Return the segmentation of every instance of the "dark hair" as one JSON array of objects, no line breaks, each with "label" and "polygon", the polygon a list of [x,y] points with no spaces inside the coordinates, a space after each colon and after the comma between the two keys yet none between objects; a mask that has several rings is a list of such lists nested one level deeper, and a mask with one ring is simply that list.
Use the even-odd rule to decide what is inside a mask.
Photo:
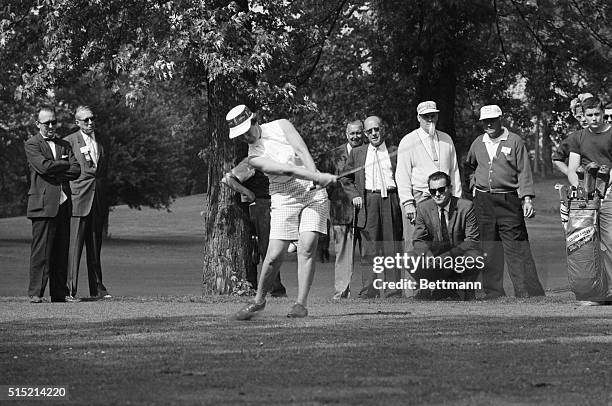
[{"label": "dark hair", "polygon": [[451,180],[450,176],[446,173],[441,171],[439,171],[432,173],[428,178],[428,185],[429,187],[430,182],[438,180],[445,179],[446,181],[446,185],[449,189],[451,186]]},{"label": "dark hair", "polygon": [[589,97],[582,102],[581,105],[584,111],[587,109],[597,109],[602,110],[602,103],[599,98],[595,97]]}]

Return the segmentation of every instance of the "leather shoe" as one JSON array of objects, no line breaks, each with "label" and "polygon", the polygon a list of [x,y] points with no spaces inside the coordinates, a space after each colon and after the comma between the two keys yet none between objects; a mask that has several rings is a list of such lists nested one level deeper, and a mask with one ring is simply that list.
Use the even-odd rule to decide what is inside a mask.
[{"label": "leather shoe", "polygon": [[291,308],[291,309],[287,315],[288,318],[302,318],[307,316],[308,314],[308,310],[302,305],[298,303],[295,303]]},{"label": "leather shoe", "polygon": [[265,307],[266,303],[265,301],[259,304],[254,302],[248,304],[241,309],[235,314],[234,318],[237,320],[250,320],[257,312],[263,310]]},{"label": "leather shoe", "polygon": [[29,299],[30,303],[42,303],[43,301],[43,299],[41,297],[37,296],[29,296]]}]

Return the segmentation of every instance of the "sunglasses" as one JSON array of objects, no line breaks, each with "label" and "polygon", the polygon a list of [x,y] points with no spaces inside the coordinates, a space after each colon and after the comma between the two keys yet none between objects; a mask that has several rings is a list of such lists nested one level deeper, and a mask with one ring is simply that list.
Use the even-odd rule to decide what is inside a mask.
[{"label": "sunglasses", "polygon": [[380,132],[380,128],[378,127],[375,127],[371,128],[367,130],[365,130],[365,133],[368,134],[378,133]]},{"label": "sunglasses", "polygon": [[38,121],[39,124],[45,126],[53,125],[54,127],[57,123],[57,120],[48,120],[50,121],[42,122]]},{"label": "sunglasses", "polygon": [[91,116],[83,119],[77,119],[78,121],[87,122],[91,123],[95,121],[95,116]]},{"label": "sunglasses", "polygon": [[433,189],[429,188],[429,192],[431,196],[434,196],[438,194],[443,194],[446,192],[447,188],[447,186],[445,186],[435,189]]}]

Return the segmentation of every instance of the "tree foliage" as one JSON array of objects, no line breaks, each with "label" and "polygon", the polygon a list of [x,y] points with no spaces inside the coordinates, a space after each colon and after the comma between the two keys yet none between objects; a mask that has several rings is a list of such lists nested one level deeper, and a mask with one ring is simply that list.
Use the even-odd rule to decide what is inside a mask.
[{"label": "tree foliage", "polygon": [[[284,0],[252,1],[191,0],[181,1],[130,0],[13,0],[0,6],[0,59],[7,61],[0,73],[0,99],[3,106],[26,106],[52,89],[63,95],[74,93],[75,83],[101,78],[105,90],[98,92],[99,104],[107,112],[110,133],[115,133],[116,201],[164,207],[180,189],[189,189],[175,180],[199,175],[180,168],[179,161],[193,162],[197,149],[211,183],[206,205],[203,283],[206,291],[231,292],[231,276],[240,276],[244,265],[244,220],[232,203],[233,194],[216,183],[239,154],[239,147],[228,139],[224,115],[234,104],[245,103],[259,111],[261,119],[292,118],[318,160],[343,141],[345,122],[370,115],[381,115],[389,125],[395,142],[417,125],[415,107],[420,100],[434,99],[442,109],[439,127],[452,135],[461,153],[478,133],[477,112],[482,104],[500,103],[511,126],[526,135],[537,133],[529,142],[544,160],[548,143],[555,132],[562,134],[569,100],[579,91],[588,91],[609,97],[611,52],[610,3],[604,0],[478,0],[466,2],[457,0],[289,1]],[[11,122],[22,122],[20,107],[11,110]],[[23,128],[2,123],[2,140],[8,139],[6,128]],[[137,201],[146,194],[151,200]],[[133,107],[127,113],[122,104]],[[146,178],[157,179],[152,185]]]}]

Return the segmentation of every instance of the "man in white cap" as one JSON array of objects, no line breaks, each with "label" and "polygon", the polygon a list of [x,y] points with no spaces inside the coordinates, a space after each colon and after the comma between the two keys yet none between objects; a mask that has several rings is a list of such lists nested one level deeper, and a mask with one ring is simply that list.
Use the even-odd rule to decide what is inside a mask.
[{"label": "man in white cap", "polygon": [[451,137],[446,133],[436,129],[439,111],[434,101],[425,101],[418,104],[417,109],[418,128],[404,136],[399,145],[399,150],[397,160],[396,178],[400,202],[402,206],[405,247],[407,251],[412,251],[412,239],[414,231],[414,222],[416,218],[416,205],[429,197],[428,182],[429,175],[436,172],[441,171],[449,175],[453,186],[452,195],[458,198],[461,197],[461,182],[455,147]]},{"label": "man in white cap", "polygon": [[[298,298],[286,317],[306,317],[308,313],[306,306],[308,294],[313,280],[315,267],[314,255],[316,251],[319,235],[327,233],[327,220],[329,216],[329,205],[324,187],[336,181],[336,175],[317,172],[314,162],[301,136],[289,121],[282,119],[259,125],[255,116],[246,105],[239,105],[230,110],[226,117],[230,131],[230,138],[242,137],[249,145],[248,160],[250,165],[266,174],[270,182],[269,188],[271,199],[271,217],[269,243],[262,268],[255,300],[236,313],[235,318],[239,320],[248,320],[265,307],[267,291],[272,287],[291,241],[299,240],[298,247]],[[312,183],[321,187],[315,189]]]},{"label": "man in white cap", "polygon": [[501,124],[502,110],[496,105],[486,105],[480,109],[480,118],[485,132],[473,141],[466,159],[466,169],[474,171],[471,180],[474,196],[474,206],[479,225],[480,235],[487,261],[487,266],[483,273],[483,287],[486,295],[484,300],[495,299],[506,295],[503,286],[504,257],[516,297],[544,296],[544,291],[538,277],[529,244],[527,231],[524,218],[534,216],[534,210],[531,199],[535,196],[528,152],[520,136],[510,132]]}]

